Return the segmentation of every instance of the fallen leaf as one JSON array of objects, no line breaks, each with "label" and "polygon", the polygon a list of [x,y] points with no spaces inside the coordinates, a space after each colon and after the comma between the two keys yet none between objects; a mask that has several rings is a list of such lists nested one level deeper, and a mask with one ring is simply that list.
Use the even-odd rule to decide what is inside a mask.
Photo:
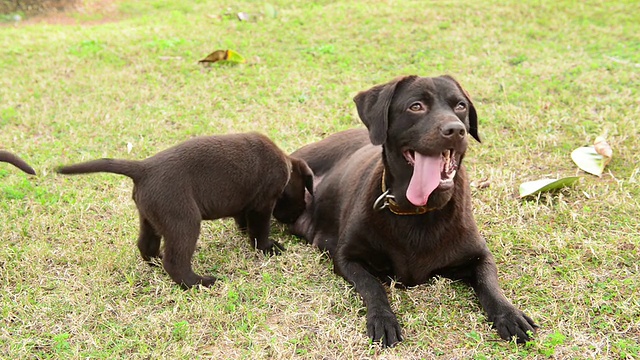
[{"label": "fallen leaf", "polygon": [[521,198],[533,195],[542,192],[555,190],[573,185],[581,177],[576,176],[572,177],[566,177],[558,179],[544,179],[527,182],[521,184],[519,188],[519,194]]},{"label": "fallen leaf", "polygon": [[571,157],[575,164],[581,169],[586,172],[597,176],[601,176],[606,165],[605,159],[602,155],[598,154],[594,146],[588,146],[586,147],[581,147],[576,149],[571,153]]},{"label": "fallen leaf", "polygon": [[232,50],[227,50],[227,52],[225,60],[228,61],[238,63],[243,63],[246,61],[245,58],[238,53]]},{"label": "fallen leaf", "polygon": [[265,3],[264,9],[265,15],[269,17],[274,18],[277,16],[277,12],[275,8],[272,4],[267,3],[266,5]]},{"label": "fallen leaf", "polygon": [[244,12],[241,12],[237,13],[237,16],[240,21],[249,21],[250,17],[248,13]]},{"label": "fallen leaf", "polygon": [[490,182],[489,178],[486,178],[482,180],[475,180],[470,183],[471,188],[472,187],[475,187],[479,189],[482,189],[490,187]]},{"label": "fallen leaf", "polygon": [[594,147],[596,152],[604,157],[604,165],[606,166],[611,160],[613,152],[612,149],[604,137],[600,136],[596,137],[596,138],[594,142]]},{"label": "fallen leaf", "polygon": [[246,61],[243,56],[232,50],[216,50],[201,60],[199,60],[199,63],[213,63],[221,61],[226,61],[236,63],[243,63]]},{"label": "fallen leaf", "polygon": [[205,57],[204,59],[200,60],[199,59],[199,63],[204,63],[208,62],[210,63],[225,60],[226,56],[226,50],[216,50],[210,54]]}]

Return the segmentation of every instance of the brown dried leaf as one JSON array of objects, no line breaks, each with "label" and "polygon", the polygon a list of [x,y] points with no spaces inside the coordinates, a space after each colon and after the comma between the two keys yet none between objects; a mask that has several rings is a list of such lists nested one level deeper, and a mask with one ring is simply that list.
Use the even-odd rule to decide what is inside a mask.
[{"label": "brown dried leaf", "polygon": [[612,149],[606,140],[603,136],[597,136],[594,142],[594,147],[597,153],[603,156],[604,158],[604,162],[605,166],[611,161],[612,155]]},{"label": "brown dried leaf", "polygon": [[208,55],[203,59],[198,62],[200,63],[211,63],[223,60],[225,60],[227,56],[227,50],[217,50]]},{"label": "brown dried leaf", "polygon": [[482,189],[490,187],[491,182],[489,178],[486,178],[482,180],[475,180],[470,183],[471,188],[472,187],[475,187],[479,189]]}]

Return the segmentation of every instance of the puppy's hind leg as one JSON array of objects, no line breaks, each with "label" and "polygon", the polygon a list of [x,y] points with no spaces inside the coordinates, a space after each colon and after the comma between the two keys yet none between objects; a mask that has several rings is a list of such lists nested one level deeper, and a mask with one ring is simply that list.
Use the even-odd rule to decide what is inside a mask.
[{"label": "puppy's hind leg", "polygon": [[234,217],[235,222],[238,228],[242,233],[246,233],[247,231],[247,217],[245,212],[243,211],[242,213]]},{"label": "puppy's hind leg", "polygon": [[137,245],[143,259],[151,265],[156,265],[151,261],[155,258],[160,257],[160,248],[161,236],[156,231],[150,222],[140,213],[140,227]]},{"label": "puppy's hind leg", "polygon": [[271,209],[263,210],[250,210],[246,212],[247,228],[249,237],[252,244],[255,248],[269,255],[277,255],[286,249],[282,245],[274,241],[269,238],[270,230]]},{"label": "puppy's hind leg", "polygon": [[195,250],[200,231],[200,220],[194,220],[193,218],[185,219],[184,218],[177,223],[167,224],[167,230],[163,229],[165,244],[163,258],[163,265],[166,271],[176,283],[187,289],[195,285],[211,286],[216,281],[216,277],[206,276],[201,276],[193,272],[191,263],[193,254]]}]

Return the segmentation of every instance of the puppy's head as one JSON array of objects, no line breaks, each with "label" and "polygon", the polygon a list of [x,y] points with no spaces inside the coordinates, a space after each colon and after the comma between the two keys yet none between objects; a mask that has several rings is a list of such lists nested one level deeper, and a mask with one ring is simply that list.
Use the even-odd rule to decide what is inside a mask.
[{"label": "puppy's head", "polygon": [[454,78],[446,76],[431,78],[412,76],[402,77],[359,93],[354,99],[360,118],[368,129],[371,142],[376,145],[383,145],[385,152],[385,162],[395,179],[406,187],[405,196],[394,194],[401,205],[428,206],[441,206],[449,200],[453,191],[455,177],[465,153],[468,144],[467,133],[479,142],[477,115],[474,105],[466,92]]},{"label": "puppy's head", "polygon": [[292,157],[290,157],[291,163],[291,175],[289,180],[276,204],[272,215],[279,221],[286,224],[293,224],[304,211],[306,206],[306,197],[305,188],[309,195],[313,197],[313,172],[304,160]]}]

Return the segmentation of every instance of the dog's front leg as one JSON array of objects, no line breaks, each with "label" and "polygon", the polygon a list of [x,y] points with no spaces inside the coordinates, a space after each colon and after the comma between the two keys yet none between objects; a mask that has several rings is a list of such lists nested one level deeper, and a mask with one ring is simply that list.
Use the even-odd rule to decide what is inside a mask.
[{"label": "dog's front leg", "polygon": [[265,210],[251,210],[246,212],[246,223],[247,231],[253,246],[257,249],[269,255],[277,255],[285,250],[283,246],[277,242],[273,241],[269,238],[270,230],[271,209]]},{"label": "dog's front leg", "polygon": [[497,269],[492,254],[487,250],[483,255],[478,258],[470,283],[477,295],[481,304],[488,316],[489,320],[502,338],[506,340],[511,340],[515,335],[517,343],[523,343],[531,339],[531,335],[535,333],[537,326],[532,319],[514,306],[504,295],[498,284]]},{"label": "dog's front leg", "polygon": [[381,341],[382,345],[386,347],[390,347],[402,341],[401,328],[395,315],[391,310],[384,287],[378,279],[370,273],[358,262],[342,257],[338,249],[338,253],[334,261],[335,271],[353,285],[362,298],[367,308],[367,335],[374,341]]}]

